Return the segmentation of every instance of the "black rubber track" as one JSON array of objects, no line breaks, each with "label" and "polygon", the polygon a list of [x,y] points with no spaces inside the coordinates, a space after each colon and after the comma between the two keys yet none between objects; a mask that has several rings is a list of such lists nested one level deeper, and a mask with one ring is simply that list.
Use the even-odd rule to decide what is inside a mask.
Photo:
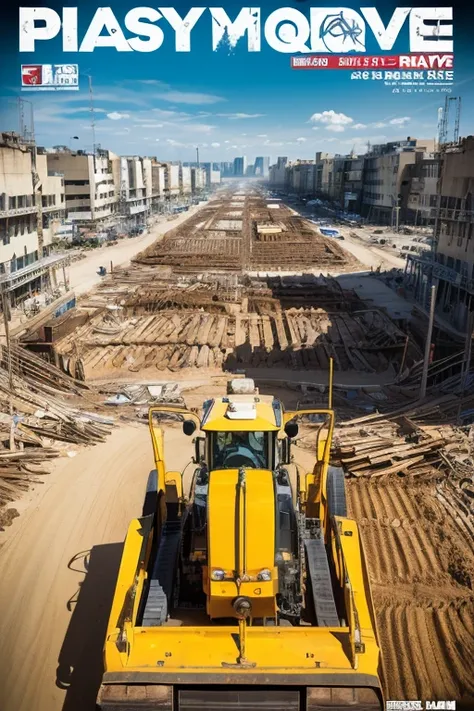
[{"label": "black rubber track", "polygon": [[339,467],[329,466],[327,474],[327,499],[330,516],[338,516],[347,517],[347,508],[345,488],[345,481],[343,469]]}]

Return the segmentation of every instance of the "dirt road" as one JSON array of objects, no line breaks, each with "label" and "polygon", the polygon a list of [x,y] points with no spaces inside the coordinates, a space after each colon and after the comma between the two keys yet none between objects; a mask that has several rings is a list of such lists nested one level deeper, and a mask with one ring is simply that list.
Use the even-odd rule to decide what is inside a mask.
[{"label": "dirt road", "polygon": [[376,269],[380,267],[383,270],[390,270],[394,268],[400,269],[404,269],[406,264],[406,260],[396,256],[388,251],[368,244],[361,238],[356,239],[350,236],[351,230],[346,228],[339,228],[344,237],[343,247],[357,258],[365,267]]},{"label": "dirt road", "polygon": [[106,267],[107,271],[110,271],[111,260],[114,268],[127,265],[133,257],[148,247],[164,234],[180,225],[198,210],[200,206],[193,206],[186,212],[181,214],[174,219],[169,221],[164,218],[153,226],[147,234],[119,241],[116,245],[109,247],[105,246],[88,252],[86,258],[72,264],[69,268],[68,278],[70,283],[70,288],[74,290],[77,296],[84,294],[91,289],[103,279],[96,273],[100,266]]},{"label": "dirt road", "polygon": [[[152,451],[147,426],[124,426],[113,433],[105,444],[79,452],[75,458],[61,460],[44,484],[33,493],[30,503],[3,537],[7,540],[0,550],[0,667],[1,671],[0,710],[8,711],[94,711],[96,694],[101,675],[101,657],[106,625],[124,538],[130,519],[140,514],[148,472],[153,468]],[[176,428],[167,433],[167,464],[170,469],[182,469],[191,455],[192,447],[182,448],[181,441],[190,441]]]}]

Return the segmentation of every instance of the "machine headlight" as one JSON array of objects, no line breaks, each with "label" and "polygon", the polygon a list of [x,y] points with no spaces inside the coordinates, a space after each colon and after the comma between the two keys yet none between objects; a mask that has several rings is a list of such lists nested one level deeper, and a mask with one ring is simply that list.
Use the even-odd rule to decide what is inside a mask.
[{"label": "machine headlight", "polygon": [[211,579],[215,581],[220,581],[224,580],[225,576],[225,574],[224,570],[220,569],[216,569],[212,571],[211,575]]},{"label": "machine headlight", "polygon": [[263,569],[257,576],[257,579],[261,581],[270,581],[271,579],[271,571],[267,569]]}]

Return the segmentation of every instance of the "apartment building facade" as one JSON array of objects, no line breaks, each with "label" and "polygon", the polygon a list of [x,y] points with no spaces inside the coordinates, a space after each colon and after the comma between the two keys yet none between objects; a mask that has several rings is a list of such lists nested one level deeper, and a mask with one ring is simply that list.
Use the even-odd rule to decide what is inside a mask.
[{"label": "apartment building facade", "polygon": [[362,201],[364,173],[364,165],[365,161],[363,156],[350,155],[344,157],[342,164],[342,172],[341,187],[338,199],[342,209],[348,212],[360,214]]},{"label": "apartment building facade", "polygon": [[315,168],[314,161],[310,160],[306,161],[298,161],[290,165],[289,186],[291,191],[301,196],[312,196],[314,192]]},{"label": "apartment building facade", "polygon": [[418,226],[428,226],[434,224],[435,210],[437,206],[437,186],[439,175],[439,167],[440,161],[439,156],[433,153],[417,153],[415,157],[415,163],[407,166],[406,171],[406,178],[408,182],[408,191],[405,214],[405,222]]},{"label": "apartment building facade", "polygon": [[64,148],[57,151],[47,153],[48,171],[63,175],[64,180],[66,209],[68,219],[74,222],[78,228],[100,229],[114,223],[118,209],[118,194],[114,178],[114,165],[118,160],[118,156],[108,151],[99,150],[95,156],[81,151],[74,152]]},{"label": "apartment building facade", "polygon": [[205,190],[207,182],[207,174],[205,169],[200,167],[191,167],[191,175],[192,193],[194,194]]},{"label": "apartment building facade", "polygon": [[278,157],[276,164],[272,165],[269,170],[269,182],[272,187],[279,189],[284,189],[287,185],[289,178],[289,172],[287,168],[288,164],[288,157]]},{"label": "apartment building facade", "polygon": [[315,156],[315,171],[314,194],[319,197],[329,197],[333,189],[334,156],[331,154],[323,152],[317,152]]},{"label": "apartment building facade", "polygon": [[409,137],[405,140],[387,143],[373,146],[370,152],[365,157],[364,189],[362,198],[361,213],[369,221],[389,225],[395,223],[397,210],[399,208],[398,220],[403,222],[406,218],[406,208],[408,196],[406,173],[407,166],[415,164],[417,153],[434,152],[434,139],[417,139]]},{"label": "apartment building facade", "polygon": [[411,257],[407,260],[406,275],[406,282],[413,290],[416,299],[424,305],[428,305],[429,290],[432,284],[437,284],[436,315],[448,327],[457,331],[462,338],[468,327],[470,313],[474,311],[474,136],[469,136],[439,155],[438,206],[431,209],[434,222],[434,236],[435,242],[432,255],[426,258]]},{"label": "apartment building facade", "polygon": [[191,170],[191,166],[186,166],[180,165],[180,191],[183,196],[187,196],[191,195],[192,191]]},{"label": "apartment building facade", "polygon": [[0,138],[0,281],[10,297],[10,303],[15,304],[17,300],[38,289],[49,280],[52,262],[50,256],[55,235],[65,213],[65,198],[63,177],[48,170],[47,157],[44,150],[33,145],[25,145],[16,133],[1,133]]}]

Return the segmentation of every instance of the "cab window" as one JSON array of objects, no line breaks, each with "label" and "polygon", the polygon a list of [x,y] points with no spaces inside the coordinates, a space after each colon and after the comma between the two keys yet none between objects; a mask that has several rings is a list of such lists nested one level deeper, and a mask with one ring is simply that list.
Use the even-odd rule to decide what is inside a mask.
[{"label": "cab window", "polygon": [[263,469],[267,469],[271,468],[269,464],[269,449],[268,432],[219,432],[213,434],[213,469],[235,468],[242,467]]}]

